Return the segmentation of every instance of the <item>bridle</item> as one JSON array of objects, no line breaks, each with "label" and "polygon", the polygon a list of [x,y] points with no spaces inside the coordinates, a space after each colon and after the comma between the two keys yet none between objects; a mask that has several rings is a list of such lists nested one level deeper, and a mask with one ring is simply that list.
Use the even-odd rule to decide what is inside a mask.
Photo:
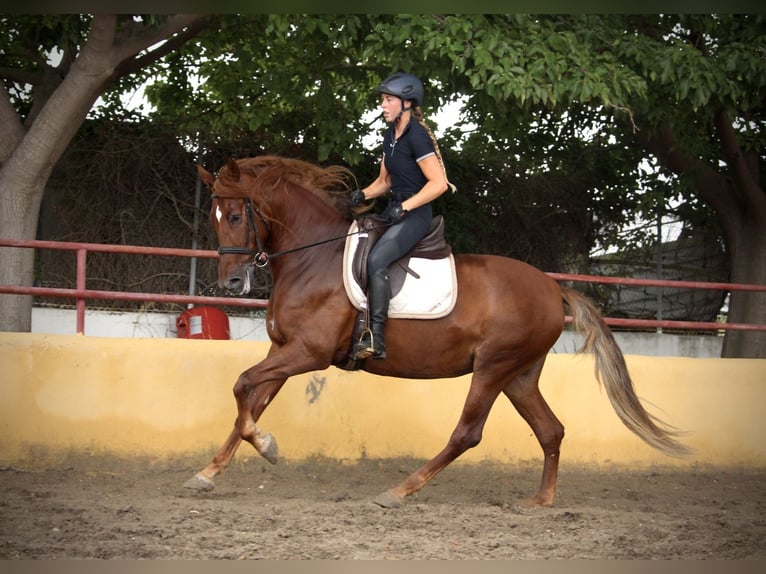
[{"label": "bridle", "polygon": [[[245,204],[245,211],[247,222],[247,233],[246,242],[244,247],[232,246],[219,246],[217,252],[221,255],[233,254],[242,255],[248,255],[253,257],[252,263],[257,267],[262,268],[268,265],[270,258],[269,254],[265,252],[259,235],[256,215],[263,223],[270,235],[271,229],[268,221],[258,207],[259,206],[253,204],[249,197],[242,198]],[[250,248],[251,240],[251,232],[254,236],[257,249],[256,251]],[[222,197],[213,193],[213,199],[218,200]]]}]

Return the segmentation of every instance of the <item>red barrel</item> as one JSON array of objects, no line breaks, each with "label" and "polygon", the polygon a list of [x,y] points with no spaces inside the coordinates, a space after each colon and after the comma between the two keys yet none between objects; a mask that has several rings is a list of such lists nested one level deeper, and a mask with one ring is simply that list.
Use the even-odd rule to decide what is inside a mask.
[{"label": "red barrel", "polygon": [[203,306],[189,308],[176,319],[177,333],[177,337],[191,339],[230,339],[229,321],[225,312],[213,307]]}]

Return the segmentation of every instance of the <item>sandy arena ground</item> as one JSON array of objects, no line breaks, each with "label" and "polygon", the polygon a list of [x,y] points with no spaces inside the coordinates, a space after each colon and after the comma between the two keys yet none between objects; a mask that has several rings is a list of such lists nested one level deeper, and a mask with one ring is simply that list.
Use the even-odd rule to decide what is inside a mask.
[{"label": "sandy arena ground", "polygon": [[562,460],[557,503],[553,508],[527,509],[516,503],[536,490],[540,466],[454,463],[398,510],[385,510],[370,502],[374,496],[397,484],[422,462],[414,460],[364,460],[351,465],[325,460],[271,464],[259,458],[237,460],[217,481],[217,489],[206,494],[182,488],[184,481],[207,463],[206,459],[145,462],[76,457],[53,469],[6,467],[0,471],[0,559],[481,559],[741,559],[766,558],[766,483],[763,471],[736,469],[681,470],[668,468],[641,471],[571,468]]}]

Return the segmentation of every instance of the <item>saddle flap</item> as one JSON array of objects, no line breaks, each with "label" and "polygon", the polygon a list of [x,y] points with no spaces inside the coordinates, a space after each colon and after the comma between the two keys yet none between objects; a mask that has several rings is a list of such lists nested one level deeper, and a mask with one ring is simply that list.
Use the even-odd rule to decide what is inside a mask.
[{"label": "saddle flap", "polygon": [[357,219],[357,226],[358,228],[356,250],[353,255],[352,268],[353,276],[356,282],[366,291],[367,285],[367,267],[366,263],[370,251],[374,245],[386,229],[384,221],[376,216],[365,216]]}]

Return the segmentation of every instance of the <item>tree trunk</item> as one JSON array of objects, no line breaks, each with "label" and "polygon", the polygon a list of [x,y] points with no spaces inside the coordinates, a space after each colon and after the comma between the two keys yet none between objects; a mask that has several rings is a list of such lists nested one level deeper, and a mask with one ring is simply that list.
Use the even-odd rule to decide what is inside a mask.
[{"label": "tree trunk", "polygon": [[[135,34],[126,36],[117,33],[118,19],[116,13],[93,16],[90,34],[80,53],[59,85],[39,110],[26,133],[6,98],[8,94],[4,87],[0,90],[0,117],[8,126],[0,131],[9,140],[0,145],[0,159],[3,163],[0,172],[0,238],[35,239],[40,209],[45,187],[53,167],[61,157],[98,97],[114,78],[130,73],[158,59],[196,35],[206,23],[203,15],[170,15],[163,25],[158,27],[148,26],[140,30],[135,24]],[[27,248],[0,248],[0,284],[32,286],[34,277],[34,251]],[[30,296],[0,295],[0,331],[31,331],[31,312],[32,300]],[[175,34],[172,38],[153,51],[136,58],[139,53]]]},{"label": "tree trunk", "polygon": [[[766,285],[766,228],[748,217],[736,224],[730,244],[731,272],[731,282],[738,283]],[[747,323],[766,324],[766,292],[740,291],[731,291],[729,307],[728,323]],[[722,350],[722,357],[733,358],[766,358],[766,331],[735,331],[731,330],[726,332]]]},{"label": "tree trunk", "polygon": [[[0,236],[7,238],[34,238],[37,221],[37,217],[27,213],[27,201],[23,194],[4,194],[0,195]],[[0,251],[0,285],[29,286],[33,284],[34,260],[34,250],[27,248],[16,248],[2,247]],[[32,296],[1,294],[0,299],[0,331],[10,331],[29,332],[31,328]],[[4,178],[0,178],[0,187],[5,185]],[[42,190],[36,192],[42,194]]]},{"label": "tree trunk", "polygon": [[[0,170],[0,225],[0,236],[7,238],[24,239],[35,239],[40,208],[45,187],[53,167],[60,158],[101,91],[109,74],[89,75],[86,69],[75,70],[73,65],[73,70],[54,93],[10,158]],[[0,284],[31,286],[33,281],[34,265],[34,250],[2,248],[0,252]],[[0,297],[0,330],[28,332],[31,328],[31,297],[4,295]]]},{"label": "tree trunk", "polygon": [[[728,167],[727,173],[718,177],[715,187],[699,186],[700,196],[712,206],[721,218],[729,246],[732,282],[739,283],[766,285],[766,195],[760,184],[760,178],[758,154],[752,150],[745,150],[740,145],[738,136],[728,116],[722,109],[715,114],[716,131],[721,141],[722,155]],[[766,325],[766,292],[731,291],[728,321]],[[766,331],[727,331],[721,353],[723,357],[766,358]]]},{"label": "tree trunk", "polygon": [[[726,159],[728,169],[723,173],[715,170],[685,150],[669,127],[665,126],[647,135],[638,133],[637,139],[648,151],[656,155],[667,168],[680,175],[693,178],[698,197],[713,209],[719,217],[726,237],[730,263],[730,276],[733,283],[766,285],[766,195],[760,186],[758,178],[757,162],[748,162],[747,154],[739,146],[737,136],[728,117],[721,111],[716,116],[716,128],[721,144],[722,157]],[[727,322],[766,324],[766,292],[731,291]],[[766,331],[730,331],[726,330],[722,352],[722,357],[766,358]]]}]

